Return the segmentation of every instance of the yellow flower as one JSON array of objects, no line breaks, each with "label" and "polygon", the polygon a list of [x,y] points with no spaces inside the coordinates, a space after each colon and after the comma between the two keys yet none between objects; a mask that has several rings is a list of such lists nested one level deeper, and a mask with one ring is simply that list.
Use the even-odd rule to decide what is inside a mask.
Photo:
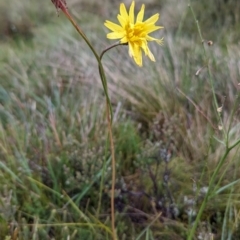
[{"label": "yellow flower", "polygon": [[148,41],[156,41],[160,46],[163,42],[163,39],[157,39],[150,36],[148,34],[164,27],[160,26],[156,26],[155,24],[159,18],[159,14],[156,14],[144,21],[143,20],[145,7],[144,3],[141,8],[141,9],[137,15],[136,21],[135,23],[135,19],[134,12],[135,2],[133,1],[131,5],[129,10],[129,14],[128,14],[125,6],[122,2],[120,5],[120,13],[117,17],[120,24],[120,26],[110,21],[107,21],[103,24],[113,32],[107,34],[107,38],[112,39],[120,39],[120,43],[129,45],[129,54],[135,61],[137,65],[142,66],[142,49],[146,55],[153,61],[155,61],[154,57],[148,46]]}]

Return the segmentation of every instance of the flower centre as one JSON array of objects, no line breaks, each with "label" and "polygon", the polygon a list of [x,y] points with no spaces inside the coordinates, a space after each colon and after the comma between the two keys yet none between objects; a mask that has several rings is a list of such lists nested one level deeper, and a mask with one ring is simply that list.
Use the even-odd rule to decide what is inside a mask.
[{"label": "flower centre", "polygon": [[146,34],[144,31],[143,26],[143,24],[142,23],[138,23],[134,24],[129,23],[126,27],[126,34],[128,41],[134,42],[143,40],[145,38]]}]

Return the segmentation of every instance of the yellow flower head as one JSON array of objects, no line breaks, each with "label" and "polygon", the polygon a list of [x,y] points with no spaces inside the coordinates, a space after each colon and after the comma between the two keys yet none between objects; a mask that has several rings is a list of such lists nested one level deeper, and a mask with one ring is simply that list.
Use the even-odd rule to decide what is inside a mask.
[{"label": "yellow flower head", "polygon": [[107,34],[107,38],[112,39],[120,39],[121,44],[127,43],[129,46],[129,54],[135,61],[137,65],[142,66],[142,54],[141,50],[143,50],[145,54],[153,61],[155,61],[154,57],[148,46],[148,41],[155,41],[159,44],[163,44],[163,39],[157,39],[150,36],[148,34],[164,27],[160,26],[156,26],[155,24],[159,18],[159,14],[156,14],[144,21],[143,20],[145,7],[144,3],[141,8],[141,9],[137,15],[136,21],[135,23],[135,19],[134,12],[135,2],[133,1],[131,5],[128,14],[124,4],[122,2],[120,5],[120,13],[117,17],[120,24],[120,26],[110,21],[107,21],[103,24],[113,32]]}]

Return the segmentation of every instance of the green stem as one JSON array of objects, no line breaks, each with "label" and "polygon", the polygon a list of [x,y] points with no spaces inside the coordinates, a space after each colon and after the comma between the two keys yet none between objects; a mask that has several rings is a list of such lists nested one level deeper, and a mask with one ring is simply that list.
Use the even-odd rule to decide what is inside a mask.
[{"label": "green stem", "polygon": [[206,206],[210,193],[212,190],[213,185],[216,177],[223,164],[231,149],[227,148],[229,149],[226,149],[224,154],[220,160],[216,168],[215,169],[213,174],[210,180],[208,191],[206,194],[204,199],[199,210],[196,218],[188,236],[187,240],[192,240],[196,231],[196,229],[197,227],[203,212]]},{"label": "green stem", "polygon": [[[98,216],[100,212],[102,198],[102,194],[103,190],[104,180],[106,169],[106,163],[107,151],[109,143],[110,142],[106,141],[105,150],[105,158],[103,164],[103,170],[100,183],[99,198],[98,206],[97,210],[97,214],[96,215]],[[119,42],[118,42],[116,43],[115,43],[111,45],[102,51],[101,55],[100,56],[101,61],[103,56],[108,50],[109,50],[119,45],[123,45]],[[113,178],[112,181],[113,179],[112,183],[113,181],[112,187],[113,185],[115,189],[115,182]],[[115,173],[111,175],[113,176],[114,178]],[[115,163],[113,164],[115,165]],[[115,168],[115,166],[113,167]],[[100,72],[100,69],[99,70]]]},{"label": "green stem", "polygon": [[78,26],[71,16],[66,10],[64,13],[69,20],[75,28],[77,31],[85,41],[93,53],[98,63],[99,67],[99,72],[101,79],[104,90],[107,100],[108,106],[110,110],[111,120],[111,122],[113,118],[113,114],[112,107],[108,92],[107,83],[105,74],[101,60],[101,59],[95,50],[86,36]]},{"label": "green stem", "polygon": [[122,44],[122,43],[118,41],[118,42],[115,43],[109,46],[105,49],[103,50],[100,56],[100,60],[102,60],[103,55],[108,51],[113,48],[120,45],[125,45],[127,44]]},{"label": "green stem", "polygon": [[233,145],[229,147],[229,150],[231,150],[237,146],[240,142],[240,139],[238,139]]}]

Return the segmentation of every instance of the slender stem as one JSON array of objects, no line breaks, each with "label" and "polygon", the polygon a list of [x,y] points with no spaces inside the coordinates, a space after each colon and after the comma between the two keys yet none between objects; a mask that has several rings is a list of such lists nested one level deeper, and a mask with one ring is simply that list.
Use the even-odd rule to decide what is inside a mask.
[{"label": "slender stem", "polygon": [[238,139],[233,145],[229,147],[229,150],[231,150],[237,146],[239,143],[240,145],[240,139]]},{"label": "slender stem", "polygon": [[[115,152],[113,138],[112,131],[113,130],[109,131],[110,144],[112,160],[112,176],[111,193],[111,220],[113,235],[114,239],[117,239],[116,235],[115,226],[115,209],[114,205],[115,195],[115,189],[116,173],[116,169]],[[110,115],[108,106],[107,105],[107,110],[108,128],[111,129],[112,129],[110,118]],[[108,105],[108,102],[105,103]]]},{"label": "slender stem", "polygon": [[109,50],[117,46],[121,45],[125,45],[127,44],[122,44],[122,43],[118,41],[118,42],[115,43],[107,47],[107,48],[103,50],[100,56],[100,60],[102,60],[103,55]]},{"label": "slender stem", "polygon": [[102,83],[104,90],[108,103],[108,105],[110,109],[111,120],[112,122],[113,115],[112,108],[110,100],[108,93],[107,83],[105,74],[101,60],[99,56],[95,50],[86,36],[78,26],[74,20],[68,12],[69,11],[64,11],[64,13],[69,20],[75,28],[77,31],[85,41],[93,53],[95,57],[97,60],[99,66],[99,70]]},{"label": "slender stem", "polygon": [[[63,12],[75,28],[85,41],[93,53],[98,62],[99,70],[99,72],[104,90],[106,98],[107,114],[108,127],[110,140],[111,149],[112,163],[112,178],[111,209],[111,220],[112,228],[113,240],[117,239],[115,228],[115,215],[114,200],[115,180],[116,173],[115,166],[116,165],[115,160],[114,146],[112,132],[112,125],[113,113],[111,104],[110,99],[108,93],[107,83],[105,74],[101,59],[95,50],[86,36],[78,26],[67,10],[64,10]],[[104,51],[101,55],[102,58],[102,55],[107,51]]]},{"label": "slender stem", "polygon": [[[109,103],[110,102],[106,101],[107,116],[108,122],[109,135],[110,141],[110,145],[112,160],[112,175],[111,194],[111,221],[113,234],[113,238],[116,239],[117,239],[116,235],[115,226],[115,191],[116,173],[116,167],[115,152],[113,139],[112,130],[112,116],[110,120],[110,115],[109,110],[110,108]],[[100,61],[101,61],[104,54],[109,50],[115,47],[121,45],[125,45],[118,42],[111,45],[102,51],[101,55],[100,56]],[[99,66],[99,69],[100,75],[102,70]],[[107,81],[105,87],[107,88]]]}]

